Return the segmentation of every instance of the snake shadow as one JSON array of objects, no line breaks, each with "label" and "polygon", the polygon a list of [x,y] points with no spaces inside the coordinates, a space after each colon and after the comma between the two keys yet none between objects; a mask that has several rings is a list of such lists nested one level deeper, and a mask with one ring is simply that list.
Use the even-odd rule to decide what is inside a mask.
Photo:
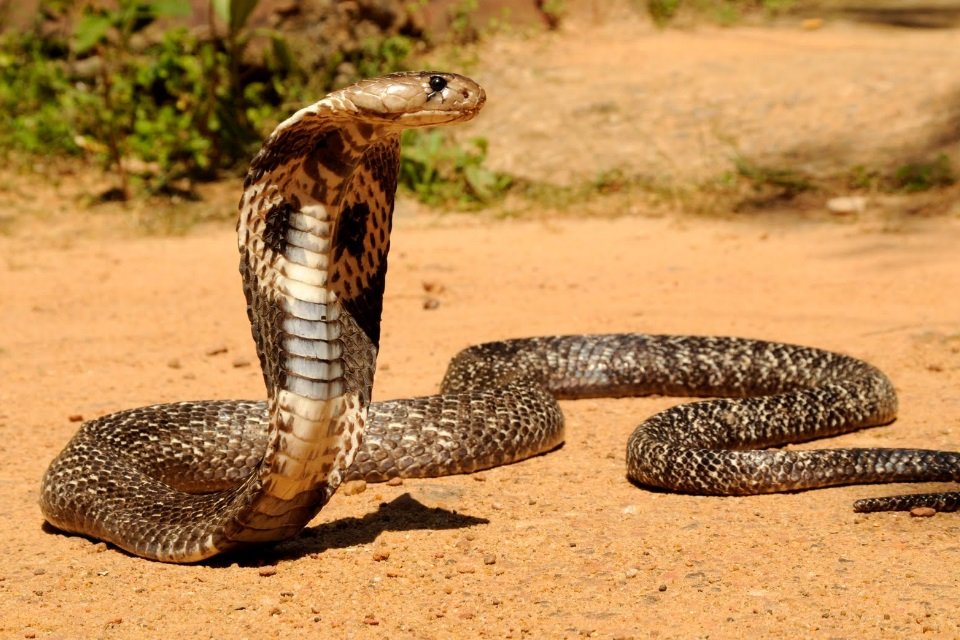
[{"label": "snake shadow", "polygon": [[[387,503],[380,503],[378,510],[359,518],[352,517],[305,528],[293,539],[275,543],[254,544],[226,552],[196,564],[214,567],[227,567],[235,564],[242,567],[259,567],[275,564],[282,560],[292,560],[334,549],[346,548],[372,543],[385,531],[443,530],[466,528],[490,523],[488,519],[461,514],[451,510],[427,507],[412,497],[408,492]],[[73,536],[77,534],[64,532],[44,521],[40,527],[44,533],[52,535]],[[110,544],[113,551],[135,558],[137,556]],[[85,536],[95,544],[96,539]]]},{"label": "snake shadow", "polygon": [[291,560],[333,549],[339,549],[372,543],[385,531],[440,530],[461,529],[490,523],[487,519],[461,514],[451,510],[428,507],[419,502],[407,492],[390,501],[380,504],[377,510],[360,518],[350,517],[305,528],[296,538],[271,545],[259,545],[235,550],[207,560],[204,564],[214,567],[236,565],[248,567],[256,567],[273,564],[282,560]]}]

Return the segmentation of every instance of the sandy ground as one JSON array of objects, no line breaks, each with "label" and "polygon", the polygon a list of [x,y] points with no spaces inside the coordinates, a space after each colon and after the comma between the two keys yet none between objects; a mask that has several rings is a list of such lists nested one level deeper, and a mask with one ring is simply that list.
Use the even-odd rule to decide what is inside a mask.
[{"label": "sandy ground", "polygon": [[[0,211],[9,224],[0,239],[0,503],[4,561],[0,566],[0,638],[347,638],[546,637],[661,638],[812,637],[849,638],[960,637],[960,519],[952,513],[917,519],[905,514],[855,515],[852,500],[918,487],[852,487],[748,498],[698,497],[647,491],[624,479],[625,437],[641,418],[677,400],[660,398],[566,402],[567,442],[562,449],[526,462],[469,476],[370,486],[357,495],[338,494],[306,531],[292,542],[195,566],[169,566],[134,558],[95,542],[46,530],[36,503],[40,474],[83,419],[149,403],[195,398],[260,398],[263,392],[240,292],[232,222],[208,225],[179,238],[143,236],[118,214],[74,213],[70,204],[40,191],[28,207],[19,187]],[[424,214],[401,202],[394,234],[376,397],[388,398],[433,392],[452,353],[474,342],[520,335],[628,331],[741,335],[816,345],[866,358],[889,373],[901,394],[901,417],[895,424],[804,446],[917,446],[960,451],[960,215],[922,219],[870,216],[817,223],[783,215],[727,220],[677,216],[507,221]],[[66,212],[44,217],[24,216],[51,201]],[[678,34],[672,45],[683,51],[690,34]],[[896,32],[859,34],[893,41]]]}]

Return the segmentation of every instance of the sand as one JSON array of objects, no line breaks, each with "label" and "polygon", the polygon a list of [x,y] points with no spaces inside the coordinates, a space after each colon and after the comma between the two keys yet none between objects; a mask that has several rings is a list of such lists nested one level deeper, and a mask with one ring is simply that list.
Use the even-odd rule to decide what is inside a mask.
[{"label": "sand", "polygon": [[[42,204],[11,199],[1,212],[14,221],[0,238],[0,504],[4,560],[0,567],[0,638],[517,638],[960,637],[960,520],[957,515],[853,514],[850,503],[859,497],[948,486],[862,486],[743,498],[696,497],[641,489],[624,478],[624,449],[628,433],[643,417],[680,400],[660,398],[566,401],[566,446],[542,457],[473,475],[370,486],[355,495],[338,494],[302,534],[292,541],[192,566],[165,565],[132,557],[106,545],[45,529],[37,504],[39,477],[82,420],[138,405],[186,399],[263,397],[262,383],[243,308],[232,220],[203,225],[180,237],[145,236],[122,215],[82,211],[42,188],[29,195],[66,210],[49,216],[26,215]],[[620,331],[738,335],[814,345],[865,358],[889,373],[901,397],[901,415],[894,424],[802,446],[915,446],[960,451],[960,216],[915,217],[866,214],[840,218],[777,215],[707,218],[676,214],[585,218],[544,216],[520,220],[426,213],[403,200],[395,223],[375,396],[382,399],[435,392],[449,356],[471,343],[515,336]],[[897,32],[868,33],[877,41]]]}]

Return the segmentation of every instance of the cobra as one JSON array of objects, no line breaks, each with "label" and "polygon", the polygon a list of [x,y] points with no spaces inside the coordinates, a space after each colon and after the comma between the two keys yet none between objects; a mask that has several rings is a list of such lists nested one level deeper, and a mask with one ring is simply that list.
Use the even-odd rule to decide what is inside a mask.
[{"label": "cobra", "polygon": [[[450,73],[412,71],[364,81],[334,92],[279,124],[250,165],[239,206],[238,247],[247,310],[266,388],[266,401],[189,401],[126,410],[85,423],[49,467],[42,481],[40,504],[46,520],[59,529],[103,540],[142,557],[169,562],[195,562],[244,545],[284,540],[298,535],[345,479],[379,480],[471,472],[549,451],[563,442],[563,419],[556,398],[660,394],[722,397],[675,407],[650,418],[631,434],[627,448],[628,476],[636,482],[696,493],[740,495],[864,482],[958,480],[960,461],[956,453],[910,449],[765,450],[769,447],[893,421],[898,404],[892,384],[877,368],[851,357],[810,348],[744,339],[632,334],[564,336],[503,341],[470,347],[453,358],[439,395],[371,404],[402,130],[470,120],[486,102],[483,90],[470,79]],[[929,504],[943,511],[958,506],[960,492],[859,502],[856,509],[872,510]]]}]

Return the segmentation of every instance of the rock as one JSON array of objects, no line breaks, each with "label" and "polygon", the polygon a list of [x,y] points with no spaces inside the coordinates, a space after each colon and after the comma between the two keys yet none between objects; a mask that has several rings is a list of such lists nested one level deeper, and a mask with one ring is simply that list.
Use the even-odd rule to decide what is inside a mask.
[{"label": "rock", "polygon": [[357,495],[364,492],[368,486],[365,480],[353,480],[342,483],[339,490],[342,495],[348,496]]},{"label": "rock", "polygon": [[826,204],[828,210],[833,213],[840,214],[862,213],[866,208],[867,202],[867,198],[860,196],[843,196],[829,199]]}]

